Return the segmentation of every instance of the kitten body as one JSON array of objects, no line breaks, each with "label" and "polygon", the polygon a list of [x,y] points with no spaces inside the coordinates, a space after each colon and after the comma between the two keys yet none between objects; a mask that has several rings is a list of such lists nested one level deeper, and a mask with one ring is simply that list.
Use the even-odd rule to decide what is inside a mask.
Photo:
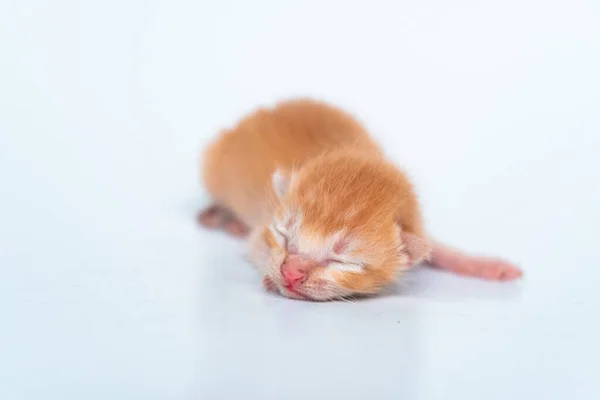
[{"label": "kitten body", "polygon": [[271,109],[261,108],[241,120],[234,128],[225,131],[205,149],[202,170],[204,183],[215,203],[198,216],[206,227],[220,227],[239,236],[249,235],[249,254],[253,264],[263,274],[265,287],[292,298],[325,300],[357,294],[376,293],[399,277],[403,271],[423,261],[454,272],[488,279],[511,280],[522,276],[520,269],[503,260],[470,256],[433,241],[425,232],[419,202],[412,184],[404,173],[386,159],[380,147],[354,117],[342,110],[326,103],[303,99],[283,102]]}]

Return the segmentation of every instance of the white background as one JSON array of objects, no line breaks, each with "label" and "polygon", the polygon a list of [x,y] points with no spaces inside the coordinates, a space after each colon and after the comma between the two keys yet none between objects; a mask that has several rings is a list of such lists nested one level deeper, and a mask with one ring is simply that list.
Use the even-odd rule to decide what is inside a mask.
[{"label": "white background", "polygon": [[[600,275],[596,229],[600,226],[600,2],[594,0],[412,1],[40,1],[0,1],[0,399],[17,399],[409,399],[599,399]],[[198,153],[209,138],[255,107],[295,95],[315,96],[340,105],[359,115],[397,163],[407,168],[421,192],[429,228],[445,241],[475,252],[503,255],[525,268],[525,279],[517,284],[487,283],[422,268],[384,296],[354,304],[296,302],[263,293],[259,278],[243,260],[244,244],[221,234],[203,231],[194,224],[194,212],[207,202],[198,175]]]}]

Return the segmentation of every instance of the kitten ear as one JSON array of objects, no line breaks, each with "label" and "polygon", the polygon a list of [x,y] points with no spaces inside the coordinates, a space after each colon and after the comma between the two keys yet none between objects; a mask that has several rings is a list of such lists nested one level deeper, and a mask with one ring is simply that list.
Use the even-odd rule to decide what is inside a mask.
[{"label": "kitten ear", "polygon": [[272,176],[272,185],[274,190],[278,197],[282,197],[286,195],[289,189],[291,182],[291,176],[287,175],[280,169],[276,169]]},{"label": "kitten ear", "polygon": [[401,230],[400,235],[402,241],[409,255],[411,264],[415,265],[423,261],[429,260],[431,251],[431,247],[428,241],[414,234]]}]

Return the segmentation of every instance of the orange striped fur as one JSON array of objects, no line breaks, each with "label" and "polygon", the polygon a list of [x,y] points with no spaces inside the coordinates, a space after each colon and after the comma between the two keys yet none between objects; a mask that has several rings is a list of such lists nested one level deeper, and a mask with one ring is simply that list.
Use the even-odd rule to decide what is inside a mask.
[{"label": "orange striped fur", "polygon": [[[424,230],[419,204],[413,186],[404,173],[389,162],[361,124],[346,112],[325,103],[309,100],[294,100],[281,103],[272,109],[260,109],[243,119],[233,128],[225,131],[207,147],[203,157],[203,178],[208,191],[218,206],[231,212],[239,222],[250,228],[249,251],[252,262],[265,276],[265,286],[289,297],[318,300],[325,300],[359,294],[374,294],[396,279],[407,268],[428,258],[432,249]],[[280,267],[292,252],[310,260],[312,267],[307,280],[292,293],[283,286]],[[444,247],[435,245],[432,253],[439,259],[445,259]],[[466,264],[473,260],[464,255]]]}]

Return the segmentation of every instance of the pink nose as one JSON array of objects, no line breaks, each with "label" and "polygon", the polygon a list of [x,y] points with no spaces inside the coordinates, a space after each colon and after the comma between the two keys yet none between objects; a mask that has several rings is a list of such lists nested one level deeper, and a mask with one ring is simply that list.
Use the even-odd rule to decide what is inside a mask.
[{"label": "pink nose", "polygon": [[293,267],[286,267],[286,263],[282,267],[282,273],[285,281],[287,285],[294,286],[298,285],[302,283],[306,280],[307,276],[306,272],[300,270]]},{"label": "pink nose", "polygon": [[295,286],[299,285],[303,283],[307,280],[308,276],[308,272],[312,267],[311,263],[299,256],[295,255],[290,255],[281,266],[281,272],[286,284],[289,286]]}]

